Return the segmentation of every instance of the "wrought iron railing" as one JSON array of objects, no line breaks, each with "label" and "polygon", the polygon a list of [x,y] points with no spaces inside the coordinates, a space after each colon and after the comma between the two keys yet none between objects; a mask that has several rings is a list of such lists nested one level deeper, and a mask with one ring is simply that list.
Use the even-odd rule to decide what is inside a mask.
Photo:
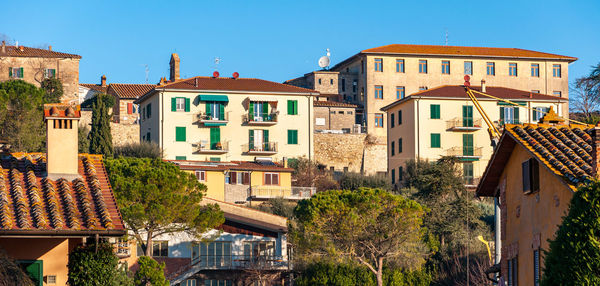
[{"label": "wrought iron railing", "polygon": [[197,120],[202,121],[228,121],[228,112],[221,113],[219,114],[215,114],[203,112],[201,112],[197,114]]},{"label": "wrought iron railing", "polygon": [[195,149],[199,152],[203,152],[220,151],[226,152],[229,150],[227,141],[213,142],[202,141],[198,143],[197,144],[197,149]]},{"label": "wrought iron railing", "polygon": [[462,147],[453,147],[449,149],[446,150],[447,156],[464,157],[481,157],[482,153],[483,147],[464,146]]},{"label": "wrought iron railing", "polygon": [[245,123],[276,123],[277,121],[277,117],[278,117],[277,113],[270,113],[266,114],[266,113],[258,115],[253,113],[247,113],[249,114],[244,114],[243,121]]},{"label": "wrought iron railing", "polygon": [[447,129],[460,128],[481,128],[482,126],[482,119],[464,118],[454,118],[454,119],[446,121],[447,125]]},{"label": "wrought iron railing", "polygon": [[243,151],[249,153],[256,152],[254,153],[267,152],[276,152],[278,151],[278,147],[276,142],[267,142],[265,143],[256,144],[254,143],[245,144],[241,147],[243,147]]}]

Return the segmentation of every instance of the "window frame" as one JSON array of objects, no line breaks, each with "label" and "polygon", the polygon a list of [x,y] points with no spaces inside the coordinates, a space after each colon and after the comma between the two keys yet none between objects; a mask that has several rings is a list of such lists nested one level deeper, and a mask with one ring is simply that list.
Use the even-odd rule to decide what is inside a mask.
[{"label": "window frame", "polygon": [[509,76],[512,77],[518,77],[518,64],[515,62],[511,62],[513,63],[509,63]]},{"label": "window frame", "polygon": [[400,138],[398,140],[398,151],[397,153],[399,154],[403,152],[403,140],[404,139]]},{"label": "window frame", "polygon": [[396,86],[396,93],[397,99],[404,99],[405,97],[405,86]]},{"label": "window frame", "polygon": [[204,170],[195,170],[195,175],[199,182],[206,182],[206,171]]},{"label": "window frame", "polygon": [[531,77],[540,77],[540,65],[537,63],[531,63]]},{"label": "window frame", "polygon": [[539,163],[534,157],[522,162],[522,190],[524,194],[529,194],[536,193],[540,191]]},{"label": "window frame", "polygon": [[553,64],[553,77],[556,78],[562,78],[562,65],[560,64]]},{"label": "window frame", "polygon": [[[152,249],[151,254],[152,252],[152,257],[168,257],[169,251],[169,249],[168,240],[153,240],[152,243]],[[155,250],[157,246],[159,246],[158,253],[160,255],[155,255]],[[166,248],[164,247],[165,245],[166,247]]]},{"label": "window frame", "polygon": [[421,58],[418,62],[419,66],[419,73],[421,74],[425,74],[429,73],[427,71],[427,60],[421,60]]},{"label": "window frame", "polygon": [[[465,75],[473,75],[473,62],[471,61],[464,61],[464,71],[463,71]],[[467,72],[467,64],[469,64],[469,68],[470,72]]]},{"label": "window frame", "polygon": [[441,74],[445,74],[450,75],[450,61],[448,60],[442,60],[441,63]]},{"label": "window frame", "polygon": [[374,58],[374,71],[377,72],[383,72],[383,58]]},{"label": "window frame", "polygon": [[376,113],[375,116],[375,127],[378,128],[383,128],[383,114],[381,113]]},{"label": "window frame", "polygon": [[[264,173],[263,174],[263,185],[277,186],[280,185],[280,178],[279,173],[266,172]],[[277,182],[275,185],[273,182],[274,178],[276,178]]]},{"label": "window frame", "polygon": [[491,76],[495,76],[495,62],[486,62],[486,75]]},{"label": "window frame", "polygon": [[374,85],[374,98],[377,99],[383,99],[383,85]]},{"label": "window frame", "polygon": [[405,60],[403,59],[396,59],[396,73],[405,73]]},{"label": "window frame", "polygon": [[184,112],[186,108],[185,100],[186,99],[182,97],[178,97],[176,98],[175,99],[175,111],[178,112]]}]

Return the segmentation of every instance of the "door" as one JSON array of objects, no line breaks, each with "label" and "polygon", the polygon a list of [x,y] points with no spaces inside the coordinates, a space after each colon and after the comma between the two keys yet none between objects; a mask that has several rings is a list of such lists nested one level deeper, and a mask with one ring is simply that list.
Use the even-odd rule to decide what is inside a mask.
[{"label": "door", "polygon": [[473,134],[463,134],[463,155],[466,156],[473,156]]},{"label": "door", "polygon": [[253,102],[252,104],[254,108],[253,109],[253,115],[254,121],[264,121],[263,118],[263,105],[259,102]]},{"label": "door", "polygon": [[463,106],[463,127],[473,127],[473,106]]},{"label": "door", "polygon": [[254,130],[254,149],[258,151],[263,151],[264,146],[263,145],[263,130]]},{"label": "door", "polygon": [[210,149],[213,150],[221,150],[222,148],[220,141],[220,128],[216,127],[218,128],[210,128]]}]

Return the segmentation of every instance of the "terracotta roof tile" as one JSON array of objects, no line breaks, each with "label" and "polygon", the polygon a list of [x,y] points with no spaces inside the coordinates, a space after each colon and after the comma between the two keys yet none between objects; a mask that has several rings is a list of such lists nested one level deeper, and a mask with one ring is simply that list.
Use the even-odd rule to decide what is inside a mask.
[{"label": "terracotta roof tile", "polygon": [[264,171],[268,171],[291,172],[295,170],[291,168],[284,168],[281,164],[273,162],[273,165],[262,164],[252,161],[239,161],[221,162],[209,161],[177,160],[165,160],[178,165],[181,169],[188,170],[235,170]]},{"label": "terracotta roof tile", "polygon": [[70,58],[81,59],[81,56],[74,54],[65,53],[53,51],[45,49],[41,49],[22,46],[23,50],[21,51],[20,47],[12,46],[5,46],[6,51],[4,54],[0,49],[0,56],[15,57],[32,57],[55,58]]},{"label": "terracotta roof tile", "polygon": [[383,46],[364,50],[360,53],[395,54],[433,55],[464,56],[495,57],[546,59],[567,60],[571,62],[577,60],[577,58],[568,56],[515,48],[474,47],[456,46],[421,45],[394,44]]},{"label": "terracotta roof tile", "polygon": [[357,108],[358,106],[353,104],[341,102],[331,101],[314,101],[313,104],[314,107],[338,107],[353,108]]},{"label": "terracotta roof tile", "polygon": [[62,178],[55,181],[49,179],[45,176],[46,164],[45,154],[39,153],[15,153],[4,157],[0,161],[0,234],[25,234],[34,232],[38,234],[57,234],[88,235],[93,233],[117,235],[125,234],[123,223],[100,155],[79,154],[79,173],[81,177],[71,181]]},{"label": "terracotta roof tile", "polygon": [[119,98],[136,99],[153,89],[157,85],[149,84],[125,84],[111,83],[108,89],[114,91],[114,95],[118,96]]},{"label": "terracotta roof tile", "polygon": [[73,106],[68,104],[61,103],[56,104],[44,104],[44,118],[50,117],[57,118],[55,117],[70,118],[77,118],[81,117],[80,105]]},{"label": "terracotta roof tile", "polygon": [[83,86],[90,89],[103,93],[107,93],[108,86],[104,86],[97,84],[88,84],[80,83],[79,85]]}]

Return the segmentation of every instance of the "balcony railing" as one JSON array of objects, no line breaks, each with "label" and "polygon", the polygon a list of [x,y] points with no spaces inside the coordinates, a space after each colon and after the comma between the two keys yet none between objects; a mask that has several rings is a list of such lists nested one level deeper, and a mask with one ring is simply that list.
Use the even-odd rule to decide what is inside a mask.
[{"label": "balcony railing", "polygon": [[223,154],[228,152],[229,150],[228,146],[228,142],[223,141],[214,143],[215,142],[211,143],[207,141],[202,141],[196,144],[196,151],[197,153],[206,154]]},{"label": "balcony railing", "polygon": [[316,192],[316,187],[297,187],[293,186],[291,187],[269,186],[252,186],[250,189],[250,198],[257,200],[274,198],[281,197],[285,199],[292,200],[296,200],[307,199],[313,196]]},{"label": "balcony railing", "polygon": [[226,125],[228,122],[228,116],[229,118],[228,112],[223,113],[218,115],[206,113],[207,112],[201,112],[196,115],[196,117],[198,122],[202,123],[206,126],[219,126]]},{"label": "balcony railing", "polygon": [[253,154],[257,155],[264,154],[262,155],[276,154],[278,151],[277,143],[275,142],[266,142],[268,143],[256,144],[244,144],[243,147],[243,151],[248,154]]},{"label": "balcony railing", "polygon": [[457,131],[473,131],[478,130],[482,128],[482,119],[464,118],[454,118],[454,119],[447,121],[447,128],[448,130]]},{"label": "balcony railing", "polygon": [[466,186],[472,188],[477,187],[477,186],[479,183],[481,178],[479,177],[475,178],[473,177],[467,178],[469,177],[465,177],[464,180]]},{"label": "balcony railing", "polygon": [[518,119],[500,119],[499,121],[498,119],[498,124],[501,128],[504,124],[514,124],[518,125],[523,123]]},{"label": "balcony railing", "polygon": [[483,147],[462,146],[464,147],[454,147],[446,150],[447,154],[447,156],[453,156],[461,158],[478,158],[482,157],[482,151]]},{"label": "balcony railing", "polygon": [[277,117],[278,117],[277,113],[273,113],[257,115],[252,113],[249,113],[244,115],[243,120],[244,123],[250,125],[273,125],[277,123]]},{"label": "balcony railing", "polygon": [[250,269],[260,270],[279,269],[288,268],[288,262],[281,256],[259,256],[235,255],[208,255],[206,256],[198,256],[192,257],[192,266],[202,269]]},{"label": "balcony railing", "polygon": [[113,244],[113,245],[115,248],[116,256],[120,258],[123,258],[130,257],[131,253],[130,245],[129,245],[128,241],[118,241]]}]

